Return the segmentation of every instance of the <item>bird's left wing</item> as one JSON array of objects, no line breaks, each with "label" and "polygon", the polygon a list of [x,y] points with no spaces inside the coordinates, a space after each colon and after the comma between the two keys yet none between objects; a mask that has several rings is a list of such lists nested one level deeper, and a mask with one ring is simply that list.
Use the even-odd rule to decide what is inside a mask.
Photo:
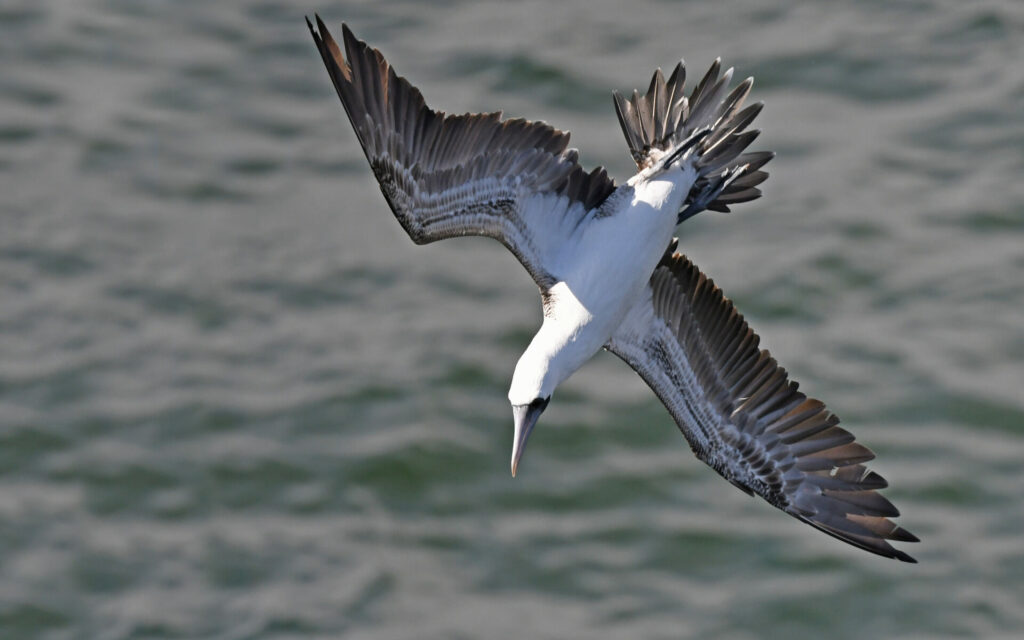
[{"label": "bird's left wing", "polygon": [[578,163],[578,151],[568,148],[569,135],[543,123],[520,119],[502,120],[500,113],[450,115],[430,109],[417,89],[396,73],[380,52],[359,40],[343,25],[344,54],[318,16],[316,29],[306,20],[335,87],[388,204],[411,238],[421,244],[455,236],[478,235],[498,239],[517,256],[543,290],[553,284],[550,269],[555,255],[585,215],[600,204],[616,187],[601,166],[587,174]]},{"label": "bird's left wing", "polygon": [[759,495],[773,505],[828,534],[867,551],[913,563],[911,556],[892,547],[888,541],[917,541],[914,536],[888,519],[898,515],[898,510],[876,491],[888,485],[883,478],[862,465],[875,456],[838,425],[839,420],[820,401],[803,395],[767,351],[758,349],[759,339],[721,290],[682,254],[672,254],[673,245],[658,265],[645,291],[606,347],[636,370],[667,407],[697,456],[742,490]]}]

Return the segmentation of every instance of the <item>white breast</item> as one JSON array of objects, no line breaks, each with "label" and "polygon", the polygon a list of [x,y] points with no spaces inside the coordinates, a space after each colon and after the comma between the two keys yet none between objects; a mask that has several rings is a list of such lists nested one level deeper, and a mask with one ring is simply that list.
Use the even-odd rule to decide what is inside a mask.
[{"label": "white breast", "polygon": [[535,398],[545,397],[603,347],[618,328],[637,297],[643,292],[654,269],[671,240],[678,213],[695,177],[693,170],[672,169],[649,181],[641,179],[627,184],[614,196],[617,209],[588,220],[569,246],[562,247],[556,273],[558,280],[547,292],[544,323],[517,364],[509,394],[512,405],[528,403]]}]

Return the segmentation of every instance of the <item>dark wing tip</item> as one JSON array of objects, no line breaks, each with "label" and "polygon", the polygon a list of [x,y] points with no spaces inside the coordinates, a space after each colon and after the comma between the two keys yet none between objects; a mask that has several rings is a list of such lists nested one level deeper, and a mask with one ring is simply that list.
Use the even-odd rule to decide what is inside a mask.
[{"label": "dark wing tip", "polygon": [[354,34],[347,24],[348,23],[342,22],[342,29],[343,41],[348,45],[349,43],[358,44],[366,47],[370,46],[364,42],[358,39]]},{"label": "dark wing tip", "polygon": [[913,564],[917,564],[918,562],[915,558],[909,555],[904,552],[897,550],[896,553],[895,558],[903,562]]},{"label": "dark wing tip", "polygon": [[[860,549],[882,557],[895,559],[907,563],[915,564],[919,562],[907,553],[893,547],[881,537],[876,535],[866,535],[868,532],[855,524],[849,523],[842,529],[815,520],[809,517],[798,515],[794,515],[800,520],[830,536]],[[896,530],[912,540],[892,535],[887,538],[907,542],[919,542],[917,538],[902,528],[897,527]],[[843,529],[854,529],[852,532]]]},{"label": "dark wing tip", "polygon": [[315,13],[314,15],[319,33],[320,33],[321,37],[330,37],[330,34],[325,24],[319,14]]}]

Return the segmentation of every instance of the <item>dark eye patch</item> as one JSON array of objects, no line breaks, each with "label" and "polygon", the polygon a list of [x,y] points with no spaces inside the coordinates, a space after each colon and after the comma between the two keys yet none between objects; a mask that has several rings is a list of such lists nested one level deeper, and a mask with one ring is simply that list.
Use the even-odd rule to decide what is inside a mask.
[{"label": "dark eye patch", "polygon": [[550,401],[550,396],[544,398],[536,398],[530,403],[530,407],[534,409],[540,410],[544,410]]}]

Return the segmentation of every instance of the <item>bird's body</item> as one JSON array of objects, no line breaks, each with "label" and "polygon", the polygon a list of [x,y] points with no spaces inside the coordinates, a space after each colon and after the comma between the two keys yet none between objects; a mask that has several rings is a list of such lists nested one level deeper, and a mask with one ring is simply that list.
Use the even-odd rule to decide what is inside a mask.
[{"label": "bird's body", "polygon": [[682,202],[694,179],[694,171],[676,167],[651,177],[640,174],[627,184],[621,186],[572,234],[551,270],[555,282],[544,293],[544,321],[516,369],[508,397],[513,405],[527,404],[534,399],[548,397],[554,389],[606,345],[644,289],[665,248],[670,244]]},{"label": "bird's body", "polygon": [[639,173],[617,187],[601,167],[588,173],[579,166],[577,150],[568,148],[568,135],[538,121],[502,120],[501,113],[450,115],[430,109],[417,89],[395,73],[381,53],[360,41],[344,25],[343,52],[320,19],[310,30],[387,203],[414,242],[423,243],[469,234],[498,239],[519,259],[541,290],[544,322],[516,364],[508,395],[514,414],[512,472],[514,476],[529,436],[557,386],[603,348],[620,357],[645,380],[669,411],[696,455],[730,482],[834,537],[876,554],[913,562],[886,540],[917,540],[890,520],[899,511],[876,491],[887,484],[862,464],[873,458],[820,402],[800,393],[722,292],[674,247],[676,225],[702,210],[729,211],[730,205],[755,199],[768,174],[760,169],[774,154],[744,151],[758,133],[746,129],[762,108],[759,103],[741,109],[753,79],[729,91],[732,69],[722,74],[717,60],[688,97],[684,93],[685,67],[680,61],[667,81],[658,69],[646,94],[615,95],[616,112]]}]

